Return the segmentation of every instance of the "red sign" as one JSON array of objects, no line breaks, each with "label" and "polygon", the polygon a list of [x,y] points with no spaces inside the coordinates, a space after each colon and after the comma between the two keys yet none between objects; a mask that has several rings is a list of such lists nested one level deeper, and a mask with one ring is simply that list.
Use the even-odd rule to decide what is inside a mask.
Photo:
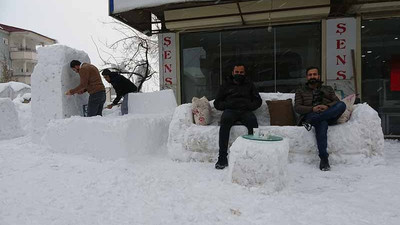
[{"label": "red sign", "polygon": [[391,62],[391,66],[390,83],[390,90],[393,91],[400,91],[400,56],[393,56]]}]

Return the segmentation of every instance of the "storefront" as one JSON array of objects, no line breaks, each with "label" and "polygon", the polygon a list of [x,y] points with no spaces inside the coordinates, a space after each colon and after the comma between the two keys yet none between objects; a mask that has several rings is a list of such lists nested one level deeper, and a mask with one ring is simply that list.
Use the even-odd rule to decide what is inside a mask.
[{"label": "storefront", "polygon": [[320,66],[323,80],[334,87],[338,94],[344,96],[354,93],[358,93],[362,102],[366,102],[379,112],[385,135],[400,135],[400,1],[326,0],[302,0],[298,1],[268,0],[239,1],[225,0],[213,1],[151,0],[142,2],[119,0],[110,0],[110,15],[148,35],[159,34],[161,88],[173,88],[180,103],[190,102],[193,96],[205,96],[209,99],[215,98],[219,86],[231,72],[233,64],[240,63],[245,65],[249,76],[261,92],[293,92],[297,86],[305,81],[305,69],[310,66]]}]

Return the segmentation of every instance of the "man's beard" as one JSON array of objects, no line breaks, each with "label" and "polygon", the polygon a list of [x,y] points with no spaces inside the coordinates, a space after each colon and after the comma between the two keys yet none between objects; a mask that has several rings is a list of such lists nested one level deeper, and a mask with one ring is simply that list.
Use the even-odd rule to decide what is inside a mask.
[{"label": "man's beard", "polygon": [[312,78],[310,79],[309,79],[307,83],[310,84],[316,84],[322,82],[318,79]]}]

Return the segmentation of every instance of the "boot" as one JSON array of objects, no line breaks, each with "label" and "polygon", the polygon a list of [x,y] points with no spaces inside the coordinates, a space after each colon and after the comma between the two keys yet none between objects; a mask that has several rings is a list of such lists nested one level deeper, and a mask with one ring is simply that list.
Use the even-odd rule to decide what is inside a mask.
[{"label": "boot", "polygon": [[215,164],[215,168],[218,169],[223,169],[228,166],[228,160],[226,156],[219,156],[218,159],[217,163]]},{"label": "boot", "polygon": [[330,169],[330,167],[328,157],[322,157],[320,163],[320,170],[323,171],[329,171]]}]

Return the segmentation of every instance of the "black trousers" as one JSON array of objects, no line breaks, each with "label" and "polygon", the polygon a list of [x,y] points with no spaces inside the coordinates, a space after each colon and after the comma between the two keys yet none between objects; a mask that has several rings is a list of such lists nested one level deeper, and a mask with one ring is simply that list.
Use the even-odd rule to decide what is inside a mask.
[{"label": "black trousers", "polygon": [[229,139],[230,130],[233,125],[235,125],[236,122],[240,121],[248,130],[248,134],[253,134],[253,128],[258,128],[258,124],[257,119],[253,112],[249,111],[237,110],[231,110],[229,109],[224,111],[221,117],[219,135],[219,156],[221,157],[225,157],[227,156],[227,152]]}]

